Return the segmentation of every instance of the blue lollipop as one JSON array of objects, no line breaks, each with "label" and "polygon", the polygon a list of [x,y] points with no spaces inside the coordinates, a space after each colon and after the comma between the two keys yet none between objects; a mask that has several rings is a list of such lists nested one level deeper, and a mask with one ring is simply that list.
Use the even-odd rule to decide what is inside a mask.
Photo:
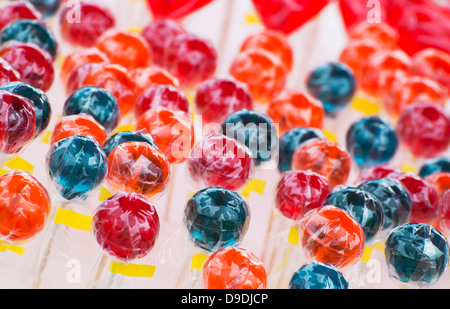
[{"label": "blue lollipop", "polygon": [[46,157],[47,170],[51,180],[55,183],[57,190],[65,200],[72,200],[76,198],[83,199],[87,197],[87,193],[93,190],[100,185],[106,176],[107,172],[107,162],[105,153],[99,144],[93,138],[86,136],[72,136],[61,140],[52,145]]},{"label": "blue lollipop", "polygon": [[399,226],[392,230],[385,244],[385,257],[389,270],[389,275],[393,278],[403,283],[418,287],[429,287],[438,281],[447,268],[449,257],[449,248],[446,238],[438,231],[430,225],[422,223],[410,223]]},{"label": "blue lollipop", "polygon": [[289,286],[290,289],[348,289],[349,283],[345,279],[341,272],[333,266],[317,262],[313,262],[303,266],[296,272],[295,272],[290,281]]},{"label": "blue lollipop", "polygon": [[48,127],[52,112],[50,104],[48,98],[45,93],[41,90],[33,86],[26,83],[20,82],[10,82],[12,83],[7,83],[0,86],[0,90],[5,90],[16,94],[31,100],[33,102],[35,111],[36,119],[36,125],[35,136],[37,136]]},{"label": "blue lollipop", "polygon": [[187,203],[184,213],[184,223],[188,231],[190,238],[194,245],[210,252],[214,252],[228,246],[238,246],[246,233],[248,228],[250,215],[248,207],[242,196],[235,192],[221,187],[210,187],[197,192]]},{"label": "blue lollipop", "polygon": [[145,142],[156,148],[158,148],[150,134],[137,131],[121,131],[109,137],[104,144],[103,148],[107,157],[115,148],[121,144],[128,142]]},{"label": "blue lollipop", "polygon": [[428,160],[425,163],[420,169],[419,174],[420,177],[424,178],[435,173],[442,172],[450,172],[450,158],[446,157],[439,157],[441,158],[436,158]]},{"label": "blue lollipop", "polygon": [[98,121],[109,133],[116,128],[119,122],[120,116],[119,106],[115,97],[108,91],[104,89],[92,86],[87,86],[78,89],[69,96],[64,105],[63,112],[63,116],[79,114],[88,114]]},{"label": "blue lollipop", "polygon": [[56,57],[58,45],[56,40],[54,36],[49,27],[48,27],[40,21],[36,20],[19,19],[6,25],[0,32],[0,44],[13,40],[28,43],[33,43],[45,50],[55,59]]},{"label": "blue lollipop", "polygon": [[292,169],[292,158],[295,151],[299,145],[307,141],[315,138],[319,138],[326,139],[326,138],[322,131],[318,129],[314,128],[294,128],[282,134],[279,140],[279,159],[278,168],[280,172],[288,171]]},{"label": "blue lollipop", "polygon": [[242,109],[231,114],[223,121],[222,126],[223,134],[235,139],[248,148],[251,152],[256,164],[268,161],[273,157],[273,152],[278,148],[278,140],[277,131],[271,118],[264,114],[246,109]]},{"label": "blue lollipop", "polygon": [[376,234],[381,230],[384,224],[384,217],[382,203],[373,195],[357,188],[338,186],[326,197],[322,204],[323,205],[331,205],[342,209],[349,213],[361,226],[364,232],[366,243],[373,239]]},{"label": "blue lollipop", "polygon": [[61,0],[26,0],[32,3],[46,18],[53,16],[58,10],[60,6],[61,2]]},{"label": "blue lollipop", "polygon": [[330,62],[319,66],[312,71],[307,78],[307,88],[310,94],[322,102],[324,106],[325,111],[328,115],[332,115],[338,112],[347,106],[351,102],[356,90],[356,81],[353,73],[349,67],[342,63],[336,62]]},{"label": "blue lollipop", "polygon": [[346,139],[346,145],[347,149],[359,166],[367,166],[388,163],[395,154],[398,147],[398,140],[394,128],[379,117],[367,117],[353,123],[347,132]]}]

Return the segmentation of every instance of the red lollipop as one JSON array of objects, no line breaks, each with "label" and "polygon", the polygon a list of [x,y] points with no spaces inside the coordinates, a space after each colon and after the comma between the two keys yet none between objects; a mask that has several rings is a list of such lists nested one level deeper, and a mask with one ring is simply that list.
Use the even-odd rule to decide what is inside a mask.
[{"label": "red lollipop", "polygon": [[195,143],[188,160],[188,169],[191,176],[195,181],[202,181],[207,187],[221,186],[231,190],[237,190],[247,183],[251,177],[254,165],[253,160],[248,149],[236,140],[220,134],[214,133]]},{"label": "red lollipop", "polygon": [[49,196],[46,190],[36,178],[22,171],[13,171],[0,176],[0,238],[13,242],[20,242],[28,240],[36,235],[43,230],[49,214],[51,205]]},{"label": "red lollipop", "polygon": [[130,79],[135,82],[136,90],[136,95],[138,96],[144,92],[147,89],[155,84],[160,85],[169,85],[180,89],[180,84],[178,79],[166,70],[157,66],[149,66],[151,67],[139,68],[133,69],[128,71],[130,75]]},{"label": "red lollipop", "polygon": [[18,81],[20,80],[20,75],[7,61],[2,58],[0,58],[0,85],[11,82]]},{"label": "red lollipop", "polygon": [[286,172],[277,186],[275,204],[277,210],[284,216],[295,221],[298,221],[302,219],[306,213],[313,209],[320,207],[323,201],[329,193],[330,189],[326,178],[309,170],[299,170]]},{"label": "red lollipop", "polygon": [[450,143],[450,119],[443,108],[433,103],[418,103],[411,105],[404,110],[399,119],[396,129],[400,140],[407,149],[408,149],[416,156],[424,158],[433,158],[446,151]]},{"label": "red lollipop", "polygon": [[5,6],[0,9],[0,30],[9,23],[18,19],[40,20],[44,20],[42,15],[30,2],[23,2],[11,3]]},{"label": "red lollipop", "polygon": [[375,179],[385,178],[391,174],[402,173],[402,171],[386,164],[379,164],[381,165],[376,165],[364,167],[361,171],[359,178],[360,178],[360,181],[374,180]]},{"label": "red lollipop", "polygon": [[61,78],[63,83],[67,83],[67,81],[72,72],[78,67],[84,64],[91,63],[105,63],[109,62],[108,57],[102,52],[93,46],[92,48],[80,49],[72,53],[65,58],[61,70]]},{"label": "red lollipop", "polygon": [[96,140],[102,146],[106,140],[108,136],[107,132],[102,125],[95,120],[92,116],[84,114],[77,114],[63,117],[56,125],[53,132],[51,136],[51,145],[62,139],[72,136],[90,136]]},{"label": "red lollipop", "polygon": [[386,23],[368,23],[367,20],[356,25],[350,29],[348,34],[350,40],[367,40],[372,42],[378,45],[381,49],[388,50],[392,50],[398,48],[398,42],[399,36],[396,30]]},{"label": "red lollipop", "polygon": [[450,90],[450,54],[440,50],[432,48],[428,48],[421,51],[414,55],[412,61],[411,74],[413,74],[427,77],[434,80]]},{"label": "red lollipop", "polygon": [[440,207],[439,206],[438,217],[438,224],[440,229],[444,230],[444,232],[449,233],[450,231],[450,190],[446,190],[443,194]]},{"label": "red lollipop", "polygon": [[95,238],[104,251],[109,255],[119,260],[127,262],[144,257],[152,250],[158,237],[160,229],[159,217],[155,207],[144,198],[135,193],[120,193],[103,201],[97,209],[93,217],[92,228]]},{"label": "red lollipop", "polygon": [[299,146],[294,152],[292,160],[292,165],[294,170],[310,170],[326,177],[329,182],[330,188],[334,188],[335,186],[345,184],[350,174],[352,161],[351,157],[345,149],[340,145],[332,141],[323,139],[314,139]]},{"label": "red lollipop", "polygon": [[179,19],[188,15],[204,6],[213,0],[147,0],[152,13],[157,18],[168,18]]}]

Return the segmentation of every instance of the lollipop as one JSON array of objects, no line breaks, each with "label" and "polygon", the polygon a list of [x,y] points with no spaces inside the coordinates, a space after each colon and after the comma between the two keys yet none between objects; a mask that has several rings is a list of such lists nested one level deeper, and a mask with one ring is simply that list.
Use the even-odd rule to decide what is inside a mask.
[{"label": "lollipop", "polygon": [[361,226],[364,232],[366,243],[369,243],[378,233],[384,227],[384,216],[382,203],[380,200],[370,193],[358,188],[344,187],[337,187],[323,200],[322,205],[332,205],[348,212]]},{"label": "lollipop", "polygon": [[52,112],[50,104],[48,98],[44,92],[37,88],[31,85],[21,82],[10,82],[12,83],[7,83],[0,86],[0,90],[8,91],[29,99],[33,102],[36,120],[35,138],[37,136],[48,127],[50,120]]},{"label": "lollipop", "polygon": [[427,48],[414,54],[412,61],[411,74],[427,77],[436,81],[448,89],[450,89],[450,55],[443,51],[433,48]]},{"label": "lollipop", "polygon": [[196,36],[192,34],[182,34],[175,37],[166,47],[164,53],[164,67],[172,74],[179,79],[182,86],[185,87],[192,87],[199,84],[209,78],[215,73],[217,65],[217,53],[212,43],[205,39]]},{"label": "lollipop", "polygon": [[267,104],[273,95],[285,88],[287,71],[285,66],[277,56],[261,48],[258,49],[250,49],[239,53],[234,59],[230,68],[230,75],[239,81],[247,85],[254,101]]},{"label": "lollipop", "polygon": [[439,158],[431,159],[426,161],[421,167],[419,172],[419,176],[423,178],[438,172],[450,172],[450,158],[446,157],[441,157]]},{"label": "lollipop", "polygon": [[207,289],[265,289],[267,284],[267,275],[266,270],[262,262],[252,253],[245,249],[232,247],[226,247],[211,255],[204,264],[203,269],[203,286]]},{"label": "lollipop", "polygon": [[446,191],[450,190],[450,172],[440,172],[432,174],[426,177],[425,180],[434,187],[437,191],[439,198],[440,201],[442,201],[443,196]]},{"label": "lollipop", "polygon": [[26,0],[32,3],[34,7],[36,7],[44,16],[44,17],[48,18],[54,15],[58,10],[61,4],[61,0]]},{"label": "lollipop", "polygon": [[285,217],[296,221],[300,221],[306,213],[321,206],[324,199],[328,196],[330,189],[326,178],[309,170],[299,170],[295,171],[290,171],[285,173],[277,186],[275,202],[276,209]]},{"label": "lollipop", "polygon": [[400,174],[403,172],[402,171],[386,164],[379,164],[377,165],[369,166],[362,168],[361,172],[359,177],[360,181],[372,180],[387,177],[388,175],[395,174]]},{"label": "lollipop", "polygon": [[32,5],[28,2],[19,2],[17,3],[10,3],[0,9],[0,30],[9,23],[16,20],[21,19],[38,20],[42,20],[43,18],[42,14]]},{"label": "lollipop", "polygon": [[106,131],[101,124],[96,121],[92,116],[84,114],[77,114],[63,117],[56,125],[53,132],[51,136],[51,144],[70,136],[89,136],[93,138],[101,145],[105,142],[108,136]]},{"label": "lollipop", "polygon": [[307,87],[310,94],[322,102],[326,113],[331,114],[335,114],[349,105],[356,91],[356,81],[353,73],[349,67],[342,63],[336,62],[330,62],[317,67],[311,72],[307,78]]},{"label": "lollipop", "polygon": [[381,202],[384,216],[384,223],[381,229],[383,231],[390,230],[398,226],[409,222],[411,213],[412,201],[410,194],[399,182],[389,178],[378,178],[380,179],[367,180],[359,184],[357,188],[371,194]]},{"label": "lollipop", "polygon": [[136,95],[138,96],[142,94],[149,88],[156,84],[157,85],[167,85],[175,87],[180,88],[179,80],[165,69],[157,66],[151,66],[147,67],[139,68],[129,70],[130,78],[134,81],[136,89]]},{"label": "lollipop", "polygon": [[253,110],[253,99],[245,84],[232,79],[224,78],[211,78],[199,85],[196,92],[195,101],[196,112],[201,114],[204,123],[222,123],[225,118],[230,114],[239,110],[244,109]]},{"label": "lollipop", "polygon": [[121,131],[109,137],[103,145],[103,149],[107,157],[108,157],[111,152],[118,146],[124,143],[129,142],[145,142],[154,147],[157,148],[157,146],[154,141],[151,135],[143,132],[135,131]]},{"label": "lollipop", "polygon": [[396,30],[386,23],[369,23],[365,21],[356,25],[349,30],[349,40],[358,40],[363,41],[367,40],[375,43],[385,50],[392,50],[398,47],[398,43],[399,35]]},{"label": "lollipop", "polygon": [[150,109],[143,114],[138,120],[136,124],[136,130],[145,130],[151,134],[156,144],[171,164],[180,164],[187,160],[195,141],[193,120],[190,115],[185,112],[170,109],[162,106],[158,106]]},{"label": "lollipop", "polygon": [[366,117],[354,122],[348,130],[346,136],[346,148],[359,166],[374,165],[388,163],[395,154],[398,146],[398,140],[394,128],[388,123],[379,117],[374,116],[372,117]]},{"label": "lollipop", "polygon": [[426,158],[430,158],[435,157],[447,150],[450,143],[450,120],[444,109],[432,103],[419,103],[411,105],[405,109],[401,115],[397,125],[397,132],[400,140],[406,148],[410,150],[412,154],[419,157]]},{"label": "lollipop", "polygon": [[107,132],[110,132],[117,127],[119,121],[120,115],[119,107],[116,99],[109,91],[93,86],[87,86],[77,90],[70,95],[66,101],[63,108],[63,116],[82,114],[90,115],[100,124],[104,127]]},{"label": "lollipop", "polygon": [[229,137],[233,138],[246,146],[251,152],[256,165],[260,164],[273,159],[274,153],[278,147],[278,140],[277,131],[274,123],[267,115],[246,109],[242,109],[229,115],[222,124],[222,132]]},{"label": "lollipop", "polygon": [[312,262],[302,266],[298,271],[294,273],[290,281],[289,286],[290,289],[348,289],[349,283],[345,279],[341,272],[336,268],[332,266],[321,263],[316,262]]},{"label": "lollipop", "polygon": [[92,220],[92,231],[98,243],[106,254],[121,261],[127,262],[144,257],[152,250],[158,237],[160,229],[160,223],[158,214],[154,206],[141,196],[133,192],[129,193],[119,193],[103,201],[96,210]]},{"label": "lollipop", "polygon": [[4,84],[5,83],[17,81],[21,78],[20,73],[15,70],[7,61],[2,58],[0,58],[0,85]]},{"label": "lollipop", "polygon": [[288,171],[292,169],[292,159],[295,149],[300,145],[305,142],[312,139],[317,138],[325,139],[325,135],[323,134],[321,130],[314,128],[304,128],[300,127],[289,130],[282,134],[279,140],[279,159],[278,168],[280,172],[284,172]]},{"label": "lollipop", "polygon": [[249,151],[246,147],[234,139],[215,133],[214,133],[195,143],[188,160],[188,168],[190,175],[194,181],[201,181],[207,186],[222,186],[228,189],[235,190],[241,188],[244,184],[248,182],[252,174],[254,164]]},{"label": "lollipop", "polygon": [[135,192],[146,197],[151,197],[163,191],[166,187],[169,181],[169,176],[170,172],[168,160],[161,151],[145,142],[126,142],[114,148],[108,157],[108,170],[107,183],[113,190],[127,192]]},{"label": "lollipop", "polygon": [[105,63],[110,62],[106,55],[96,48],[92,47],[93,48],[85,48],[77,50],[70,54],[65,58],[61,68],[61,78],[63,83],[67,83],[67,81],[72,72],[78,67],[84,64],[91,63]]},{"label": "lollipop", "polygon": [[299,127],[308,127],[322,129],[325,116],[325,112],[322,103],[308,94],[292,89],[285,89],[282,90],[270,100],[267,112],[274,122],[278,123],[280,128],[280,132],[283,133],[289,130]]},{"label": "lollipop", "polygon": [[138,119],[146,112],[151,109],[159,106],[168,108],[174,110],[178,110],[187,113],[189,112],[189,104],[184,93],[179,89],[169,85],[161,85],[155,84],[150,87],[141,94],[138,98],[134,107],[136,120]]},{"label": "lollipop", "polygon": [[49,214],[51,205],[49,196],[46,190],[38,180],[32,176],[22,171],[13,171],[0,176],[0,238],[12,242],[20,242],[29,240],[43,230]]},{"label": "lollipop", "polygon": [[323,139],[314,139],[297,147],[293,155],[292,162],[292,166],[294,170],[305,170],[309,169],[322,175],[328,179],[331,188],[333,188],[337,185],[341,185],[345,183],[350,175],[351,165],[351,157],[340,145],[332,141]]},{"label": "lollipop", "polygon": [[389,268],[389,275],[396,280],[408,285],[416,287],[429,287],[438,281],[447,268],[449,256],[449,249],[446,238],[438,231],[429,225],[421,223],[405,224],[394,229],[390,234],[385,245],[385,258]]},{"label": "lollipop", "polygon": [[[366,65],[366,61],[381,49],[375,42],[364,40],[352,40],[344,47],[340,54],[339,58],[339,62],[346,64],[353,72],[355,77],[356,81],[360,81],[363,77],[364,66]],[[356,86],[359,87],[359,85]]]},{"label": "lollipop", "polygon": [[152,14],[156,19],[167,18],[180,19],[190,14],[199,9],[207,4],[213,0],[206,0],[184,1],[177,1],[155,0],[147,0],[150,9]]},{"label": "lollipop", "polygon": [[450,190],[448,190],[444,192],[444,193],[441,200],[441,204],[439,208],[438,215],[438,221],[439,229],[448,234],[450,231]]},{"label": "lollipop", "polygon": [[356,264],[363,255],[365,243],[364,231],[358,222],[347,212],[339,208],[332,206],[322,206],[307,213],[300,223],[299,229],[300,233],[300,239],[305,255],[308,260],[312,260],[333,266],[339,269],[342,269],[348,266]]},{"label": "lollipop", "polygon": [[[77,5],[78,15],[73,15],[73,7],[67,6],[61,11],[60,16],[59,23],[63,39],[72,44],[77,46],[90,47],[94,45],[100,36],[104,34],[108,30],[114,27],[116,23],[113,14],[105,7],[84,1],[79,1]],[[78,16],[79,20],[76,19]]]},{"label": "lollipop", "polygon": [[250,215],[248,206],[243,198],[236,192],[220,187],[210,187],[197,192],[187,203],[184,213],[184,218],[183,220],[189,234],[189,237],[195,246],[210,252],[215,252],[228,246],[239,246],[248,229]]}]

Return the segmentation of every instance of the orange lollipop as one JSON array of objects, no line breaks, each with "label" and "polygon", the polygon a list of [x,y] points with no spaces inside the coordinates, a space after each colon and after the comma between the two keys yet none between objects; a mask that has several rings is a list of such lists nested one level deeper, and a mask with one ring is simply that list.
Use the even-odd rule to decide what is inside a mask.
[{"label": "orange lollipop", "polygon": [[144,113],[138,120],[136,126],[136,131],[146,130],[153,138],[158,147],[168,159],[171,164],[179,164],[186,161],[194,144],[195,139],[194,132],[194,127],[192,119],[189,114],[183,111],[175,110],[166,107],[160,106],[152,108]]},{"label": "orange lollipop", "polygon": [[133,80],[136,86],[136,92],[137,96],[154,84],[170,85],[180,89],[180,84],[178,79],[171,74],[166,70],[160,67],[156,66],[152,66],[150,67],[140,68],[134,69],[129,71],[131,80]]},{"label": "orange lollipop", "polygon": [[352,70],[357,81],[360,81],[363,75],[363,69],[365,64],[370,57],[380,50],[380,47],[376,43],[369,40],[353,40],[348,43],[341,52],[339,57],[339,61],[345,64]]},{"label": "orange lollipop", "polygon": [[22,171],[13,171],[0,176],[0,239],[4,239],[11,242],[20,242],[28,240],[43,230],[45,224],[50,211],[51,203],[47,191],[36,178]]},{"label": "orange lollipop", "polygon": [[327,178],[329,182],[330,188],[345,184],[350,174],[352,161],[351,157],[347,151],[340,145],[330,140],[322,139],[314,139],[312,140],[300,145],[294,152],[292,160],[292,165],[294,170],[310,170],[319,174]]},{"label": "orange lollipop", "polygon": [[55,142],[71,136],[90,136],[96,140],[102,146],[106,140],[108,136],[106,131],[101,124],[96,121],[92,116],[84,114],[77,114],[63,117],[56,125],[54,130],[51,136],[51,142],[52,146]]},{"label": "orange lollipop", "polygon": [[94,48],[81,49],[74,52],[67,56],[64,60],[61,70],[61,78],[63,83],[66,83],[71,73],[79,66],[88,63],[106,63],[110,61],[107,56],[97,48],[93,47]]},{"label": "orange lollipop", "polygon": [[439,195],[439,199],[442,203],[442,201],[445,191],[450,190],[450,173],[448,172],[437,172],[426,177],[425,180],[433,186],[434,186],[437,191]]},{"label": "orange lollipop", "polygon": [[399,35],[396,30],[389,25],[385,23],[373,23],[363,22],[351,28],[349,32],[349,40],[368,40],[373,42],[380,46],[381,48],[386,50],[390,50],[394,49],[398,47],[398,43]]},{"label": "orange lollipop", "polygon": [[208,258],[203,267],[203,286],[207,289],[265,289],[267,284],[267,275],[266,270],[262,262],[252,253],[245,249],[233,247],[229,246],[217,251]]},{"label": "orange lollipop", "polygon": [[427,48],[417,53],[413,56],[411,74],[414,74],[422,76],[428,77],[438,82],[448,89],[450,90],[450,54],[443,51],[432,48]]},{"label": "orange lollipop", "polygon": [[148,198],[153,196],[165,189],[169,181],[169,177],[170,169],[169,162],[161,151],[145,142],[126,142],[118,146],[112,151],[108,157],[108,172],[106,180],[109,186],[116,191],[133,192],[140,194]]},{"label": "orange lollipop", "polygon": [[280,134],[297,127],[309,127],[322,129],[325,116],[325,113],[323,105],[320,101],[309,95],[300,91],[291,89],[284,89],[271,99],[268,108],[267,114],[274,122],[279,124]]}]

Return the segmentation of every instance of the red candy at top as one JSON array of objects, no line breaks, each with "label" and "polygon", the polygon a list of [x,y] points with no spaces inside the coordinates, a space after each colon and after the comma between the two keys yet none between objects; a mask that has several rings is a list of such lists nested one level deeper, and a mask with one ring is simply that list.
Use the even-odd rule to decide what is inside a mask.
[{"label": "red candy at top", "polygon": [[39,20],[43,20],[43,16],[33,5],[28,2],[23,2],[11,3],[5,6],[0,9],[0,30],[4,27],[9,23],[18,19]]}]

